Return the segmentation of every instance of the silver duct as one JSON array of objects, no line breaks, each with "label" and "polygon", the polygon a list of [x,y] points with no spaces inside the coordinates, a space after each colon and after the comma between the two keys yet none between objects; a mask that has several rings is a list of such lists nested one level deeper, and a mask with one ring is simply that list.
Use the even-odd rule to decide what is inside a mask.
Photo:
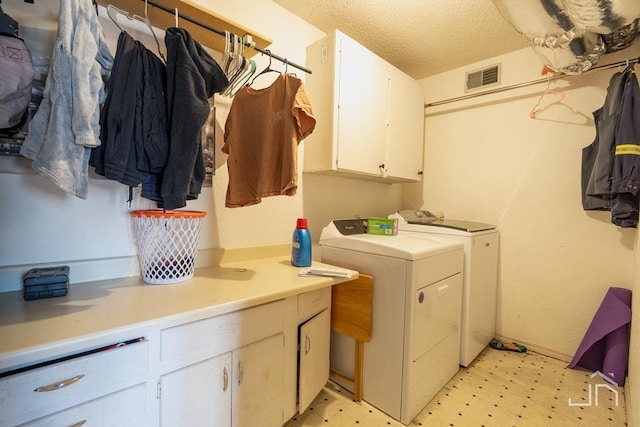
[{"label": "silver duct", "polygon": [[513,25],[516,30],[528,38],[534,50],[545,64],[554,71],[569,74],[579,74],[593,67],[605,53],[623,49],[631,45],[638,34],[640,11],[640,0],[492,0],[505,19]]}]

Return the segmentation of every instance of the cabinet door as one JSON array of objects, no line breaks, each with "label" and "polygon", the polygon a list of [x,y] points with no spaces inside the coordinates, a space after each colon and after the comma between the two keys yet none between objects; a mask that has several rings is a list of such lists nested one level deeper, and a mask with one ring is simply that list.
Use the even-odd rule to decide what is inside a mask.
[{"label": "cabinet door", "polygon": [[166,427],[185,426],[194,427],[201,426],[222,427],[231,425],[231,391],[232,381],[230,369],[233,354],[227,353],[220,356],[208,359],[162,376],[160,380],[160,425]]},{"label": "cabinet door", "polygon": [[339,37],[340,44],[339,75],[338,105],[337,134],[337,169],[381,175],[385,160],[385,149],[387,137],[389,86],[389,68],[381,59],[348,37]]},{"label": "cabinet door", "polygon": [[398,178],[416,181],[420,180],[423,160],[424,98],[422,88],[419,83],[399,70],[392,67],[390,81],[390,103],[389,136],[387,148],[386,175],[392,178]]},{"label": "cabinet door", "polygon": [[330,361],[330,317],[329,310],[326,309],[305,323],[300,327],[299,340],[300,338],[299,387],[299,413],[302,414],[307,408],[326,384],[329,378]]},{"label": "cabinet door", "polygon": [[284,399],[283,385],[284,371],[284,334],[280,333],[276,335],[248,345],[233,352],[234,374],[233,373],[232,426],[243,427],[251,426],[278,427],[284,425],[282,403]]}]

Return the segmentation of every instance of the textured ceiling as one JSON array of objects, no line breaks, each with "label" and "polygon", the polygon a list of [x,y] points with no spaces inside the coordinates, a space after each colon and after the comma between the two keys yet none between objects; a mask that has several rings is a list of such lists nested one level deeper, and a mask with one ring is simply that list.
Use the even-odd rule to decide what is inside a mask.
[{"label": "textured ceiling", "polygon": [[515,30],[500,14],[491,0],[273,0],[278,4],[326,33],[336,29],[340,30],[395,66],[417,79],[423,78],[482,60],[529,46],[526,38]]}]

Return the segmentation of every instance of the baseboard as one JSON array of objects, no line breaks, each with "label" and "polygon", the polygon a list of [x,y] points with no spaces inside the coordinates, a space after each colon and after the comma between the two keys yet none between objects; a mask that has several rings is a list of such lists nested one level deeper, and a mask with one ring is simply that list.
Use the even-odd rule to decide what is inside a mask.
[{"label": "baseboard", "polygon": [[551,349],[526,342],[523,342],[512,338],[501,336],[496,336],[496,340],[497,339],[504,342],[516,342],[523,345],[530,351],[541,354],[545,356],[551,357],[567,363],[568,364],[572,360],[572,356],[552,350]]},{"label": "baseboard", "polygon": [[629,377],[627,376],[625,383],[624,390],[625,402],[625,406],[627,418],[627,422],[626,427],[633,427],[633,418],[632,403],[633,399],[631,397],[631,388],[629,382]]}]

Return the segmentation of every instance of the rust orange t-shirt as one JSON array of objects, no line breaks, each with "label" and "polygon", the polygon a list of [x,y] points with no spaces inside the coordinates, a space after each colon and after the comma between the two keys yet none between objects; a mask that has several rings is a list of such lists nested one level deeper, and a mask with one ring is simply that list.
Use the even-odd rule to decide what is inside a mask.
[{"label": "rust orange t-shirt", "polygon": [[300,142],[313,131],[316,121],[313,115],[309,99],[301,80],[291,75],[281,74],[270,87],[258,90],[246,86],[236,93],[225,125],[224,144],[221,150],[228,154],[227,164],[229,177],[225,206],[230,207],[240,207],[260,203],[263,197],[279,195],[295,195],[297,188],[297,149]]}]

